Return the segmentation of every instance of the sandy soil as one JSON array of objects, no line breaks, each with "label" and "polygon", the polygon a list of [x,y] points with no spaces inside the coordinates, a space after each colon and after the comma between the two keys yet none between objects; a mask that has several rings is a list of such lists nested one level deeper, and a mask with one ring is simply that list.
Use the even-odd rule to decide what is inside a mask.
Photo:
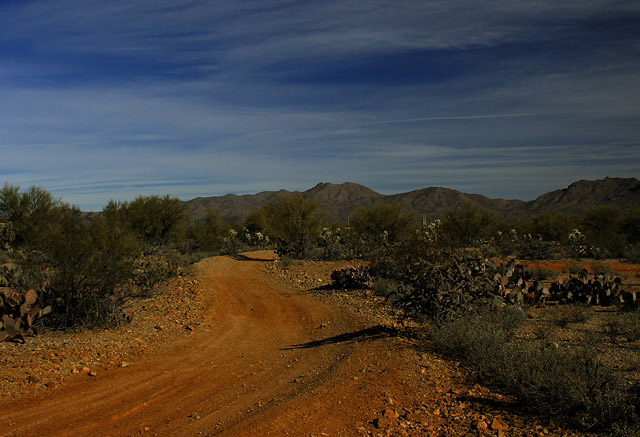
[{"label": "sandy soil", "polygon": [[[178,320],[179,332],[161,328],[146,352],[133,351],[117,355],[117,360],[130,360],[124,367],[113,359],[93,376],[81,370],[56,385],[5,397],[0,402],[0,436],[46,435],[102,436],[109,435],[298,435],[321,436],[370,435],[574,435],[578,432],[564,429],[555,419],[541,417],[480,383],[455,362],[449,362],[427,353],[417,353],[413,339],[399,333],[397,325],[366,317],[373,303],[366,295],[351,297],[347,304],[306,292],[265,271],[274,255],[266,251],[228,257],[209,258],[196,265],[194,279],[203,308],[202,319],[187,326]],[[309,283],[327,283],[328,277],[307,277]],[[109,344],[101,346],[99,354],[108,355]]]}]

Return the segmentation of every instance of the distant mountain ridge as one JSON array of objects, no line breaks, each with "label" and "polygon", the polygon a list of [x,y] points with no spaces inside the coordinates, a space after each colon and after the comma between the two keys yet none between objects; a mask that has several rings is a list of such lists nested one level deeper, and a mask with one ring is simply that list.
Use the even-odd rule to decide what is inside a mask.
[{"label": "distant mountain ridge", "polygon": [[[320,183],[303,193],[318,202],[319,208],[325,212],[330,223],[343,222],[360,207],[373,205],[379,202],[398,202],[407,205],[408,210],[420,216],[426,214],[428,220],[436,219],[450,209],[454,209],[467,202],[492,210],[502,217],[534,216],[546,213],[578,214],[599,205],[612,205],[624,210],[640,205],[640,181],[635,178],[607,178],[593,181],[583,180],[572,183],[569,187],[544,194],[531,201],[495,199],[477,194],[468,194],[452,189],[440,187],[431,187],[390,195],[383,195],[363,185],[350,182],[340,184]],[[285,190],[242,195],[231,194],[209,197],[199,197],[186,202],[192,217],[197,220],[204,218],[210,209],[219,212],[223,220],[241,222],[253,211],[274,199],[279,195],[292,192]]]}]

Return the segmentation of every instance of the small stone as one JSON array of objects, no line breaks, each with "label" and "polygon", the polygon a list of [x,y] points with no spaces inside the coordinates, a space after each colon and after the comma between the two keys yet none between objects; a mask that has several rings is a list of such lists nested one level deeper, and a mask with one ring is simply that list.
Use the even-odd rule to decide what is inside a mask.
[{"label": "small stone", "polygon": [[91,369],[90,368],[85,366],[85,367],[82,368],[82,371],[86,373],[90,372]]},{"label": "small stone", "polygon": [[80,372],[75,366],[73,369],[72,367],[71,373],[76,374],[80,373]]},{"label": "small stone", "polygon": [[484,431],[488,429],[488,426],[486,422],[482,420],[478,421],[474,424],[474,427],[478,430]]},{"label": "small stone", "polygon": [[30,375],[27,377],[27,381],[30,383],[37,383],[41,381],[41,379],[39,377]]},{"label": "small stone", "polygon": [[505,431],[508,429],[507,425],[497,419],[493,419],[493,420],[491,423],[491,429],[496,431],[500,430]]},{"label": "small stone", "polygon": [[383,413],[383,417],[392,420],[396,419],[398,417],[397,412],[391,409],[386,409]]},{"label": "small stone", "polygon": [[129,362],[123,361],[122,361],[120,365],[120,367],[124,368],[129,366],[130,364]]},{"label": "small stone", "polygon": [[93,377],[97,376],[97,371],[93,370],[89,372],[88,375],[88,376]]},{"label": "small stone", "polygon": [[373,422],[374,426],[378,429],[385,429],[389,428],[391,424],[390,420],[384,417],[380,417],[382,418],[375,418]]}]

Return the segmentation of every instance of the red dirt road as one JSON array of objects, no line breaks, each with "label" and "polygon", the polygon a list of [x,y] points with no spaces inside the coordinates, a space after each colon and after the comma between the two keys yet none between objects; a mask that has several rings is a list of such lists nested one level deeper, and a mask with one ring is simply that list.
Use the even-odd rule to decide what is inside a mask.
[{"label": "red dirt road", "polygon": [[[0,401],[0,436],[68,435],[81,436],[149,434],[155,435],[356,435],[356,427],[371,420],[392,395],[397,400],[409,394],[402,373],[395,364],[391,347],[397,340],[386,338],[372,342],[331,341],[332,336],[356,331],[363,327],[357,320],[306,295],[284,289],[259,268],[262,261],[271,255],[267,252],[256,252],[247,256],[209,258],[198,264],[196,276],[201,283],[208,310],[205,322],[194,334],[126,367],[99,374],[95,378],[79,375],[68,383],[35,398],[23,398],[17,401]],[[327,342],[295,347],[323,339]]]}]

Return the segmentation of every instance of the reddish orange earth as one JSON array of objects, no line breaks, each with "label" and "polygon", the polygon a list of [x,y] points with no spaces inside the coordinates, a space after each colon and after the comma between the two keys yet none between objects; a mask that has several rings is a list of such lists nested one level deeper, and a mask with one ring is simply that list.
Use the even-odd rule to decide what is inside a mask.
[{"label": "reddish orange earth", "polygon": [[256,252],[245,256],[208,258],[196,265],[196,275],[203,288],[202,296],[208,308],[204,323],[191,335],[132,362],[129,366],[99,373],[94,377],[77,375],[66,383],[36,396],[0,401],[0,436],[35,436],[68,435],[79,436],[138,435],[312,435],[316,436],[371,435],[484,435],[509,430],[510,436],[536,433],[562,432],[549,422],[540,425],[538,418],[505,412],[506,399],[477,384],[466,383],[458,366],[429,355],[418,355],[408,341],[388,334],[389,328],[377,327],[349,312],[287,288],[260,268],[273,255],[268,252]]},{"label": "reddish orange earth", "polygon": [[[354,421],[371,413],[359,410],[371,394],[359,381],[355,364],[363,353],[345,344],[338,343],[315,347],[296,346],[344,332],[351,322],[331,308],[301,294],[284,292],[260,270],[260,254],[254,259],[211,258],[197,265],[209,310],[202,330],[168,350],[103,377],[79,378],[38,398],[0,404],[0,435],[129,435],[143,432],[153,435],[182,435],[211,434],[246,435],[321,433],[324,428],[335,435],[341,431],[355,433]],[[348,373],[351,387],[345,387],[337,380],[349,382]]]}]

